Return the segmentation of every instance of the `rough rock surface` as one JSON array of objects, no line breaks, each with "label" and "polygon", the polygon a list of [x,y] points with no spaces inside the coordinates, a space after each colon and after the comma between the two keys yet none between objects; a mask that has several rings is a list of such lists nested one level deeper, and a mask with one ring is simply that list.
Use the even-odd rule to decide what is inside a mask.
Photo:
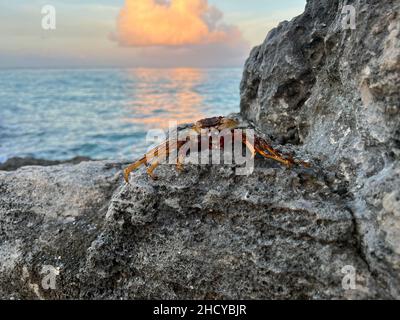
[{"label": "rough rock surface", "polygon": [[[4,299],[33,298],[56,298],[77,297],[81,289],[76,277],[81,263],[86,259],[87,250],[100,231],[104,223],[104,217],[117,182],[120,165],[109,162],[83,162],[77,165],[62,165],[46,167],[37,166],[25,167],[13,172],[0,171],[0,297]],[[44,276],[49,275],[48,266],[52,266],[52,274],[61,273],[56,278],[56,290],[51,290],[48,294],[43,288],[42,281],[46,282]]]},{"label": "rough rock surface", "polygon": [[[340,202],[347,206],[354,218],[360,251],[371,272],[388,294],[400,299],[400,168],[399,164],[400,150],[400,2],[396,0],[390,1],[336,1],[308,1],[305,13],[290,22],[284,22],[270,32],[262,45],[253,49],[245,67],[241,88],[241,113],[278,143],[295,145],[316,160],[324,171],[333,173],[343,183],[345,197]],[[343,29],[343,5],[353,5],[356,10],[356,29]]]},{"label": "rough rock surface", "polygon": [[[5,298],[288,298],[371,297],[378,294],[379,289],[359,251],[352,214],[341,200],[340,186],[326,182],[324,177],[313,169],[286,169],[275,163],[258,158],[255,172],[250,176],[236,176],[233,166],[187,166],[185,174],[179,174],[166,165],[158,169],[159,181],[152,181],[141,170],[134,174],[129,185],[122,183],[121,165],[110,162],[85,162],[78,165],[62,165],[50,167],[25,167],[15,172],[0,172],[0,270],[0,297]],[[343,275],[340,270],[347,265],[352,265],[358,270],[361,289],[345,292],[341,286]],[[57,274],[55,290],[45,290],[43,283],[48,275],[47,266],[52,266]]]},{"label": "rough rock surface", "polygon": [[[400,89],[400,15],[398,1],[336,1],[309,0],[304,14],[270,32],[263,44],[253,50],[246,64],[241,89],[241,113],[280,147],[312,162],[312,167],[287,169],[270,160],[256,159],[255,172],[249,176],[236,176],[233,165],[209,166],[186,166],[186,172],[179,174],[170,165],[162,165],[157,172],[159,180],[151,181],[142,169],[131,175],[131,184],[124,185],[120,170],[123,164],[109,162],[84,162],[75,166],[25,167],[13,172],[0,172],[0,298],[105,298],[220,298],[323,299],[400,298],[400,165]],[[357,13],[356,30],[342,30],[343,4],[354,4]],[[356,288],[344,290],[342,270],[350,267],[356,272]],[[49,265],[55,277],[55,289],[46,289]]]}]

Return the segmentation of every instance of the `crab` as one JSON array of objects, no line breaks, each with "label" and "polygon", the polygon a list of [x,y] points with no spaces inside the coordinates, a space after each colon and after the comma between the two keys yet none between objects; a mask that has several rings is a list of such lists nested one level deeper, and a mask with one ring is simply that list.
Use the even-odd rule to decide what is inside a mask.
[{"label": "crab", "polygon": [[[154,175],[154,171],[162,161],[166,157],[170,156],[172,151],[176,151],[177,154],[174,159],[178,171],[183,171],[183,162],[187,152],[182,152],[183,147],[190,139],[194,132],[200,140],[205,138],[201,136],[204,130],[213,130],[219,132],[223,130],[230,130],[233,135],[234,130],[242,127],[242,123],[239,119],[231,117],[224,117],[220,116],[200,120],[194,123],[182,126],[177,129],[180,136],[178,140],[173,141],[167,140],[156,147],[152,149],[141,158],[124,169],[123,173],[125,181],[129,184],[129,177],[130,173],[142,166],[148,166],[147,171],[148,176],[154,180],[158,177]],[[290,155],[285,155],[275,149],[263,138],[259,135],[255,134],[253,139],[248,139],[244,133],[241,137],[242,142],[251,153],[252,158],[258,153],[265,158],[274,160],[289,168],[295,165],[300,165],[306,167],[310,167],[307,162],[296,160]],[[224,142],[221,138],[219,148],[224,148]],[[209,142],[209,149],[216,147]],[[188,129],[191,130],[189,135]],[[210,139],[209,135],[206,139]]]}]

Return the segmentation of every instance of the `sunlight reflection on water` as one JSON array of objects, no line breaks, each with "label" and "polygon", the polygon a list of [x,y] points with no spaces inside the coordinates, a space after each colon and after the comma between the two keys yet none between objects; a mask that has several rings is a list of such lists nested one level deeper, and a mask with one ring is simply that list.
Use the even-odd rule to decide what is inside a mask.
[{"label": "sunlight reflection on water", "polygon": [[152,128],[168,128],[168,121],[176,121],[180,123],[192,122],[205,117],[203,112],[204,106],[203,97],[199,88],[204,82],[207,76],[205,70],[195,69],[170,69],[166,70],[146,69],[130,70],[130,74],[136,87],[132,88],[134,92],[134,98],[129,105],[134,116],[125,120],[136,124],[140,123],[145,124]]}]

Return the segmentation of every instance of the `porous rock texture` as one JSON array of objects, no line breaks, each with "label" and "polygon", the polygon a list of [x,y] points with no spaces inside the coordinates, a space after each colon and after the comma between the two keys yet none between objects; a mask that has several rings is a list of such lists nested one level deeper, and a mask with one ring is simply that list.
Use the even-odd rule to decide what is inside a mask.
[{"label": "porous rock texture", "polygon": [[[390,1],[320,1],[308,1],[305,13],[290,22],[283,22],[274,30],[270,32],[262,45],[253,49],[245,67],[241,88],[241,111],[244,117],[254,122],[256,126],[280,143],[296,145],[298,149],[308,153],[327,172],[333,173],[343,186],[343,198],[339,201],[346,206],[354,218],[355,235],[358,239],[360,256],[363,256],[370,272],[389,296],[400,298],[400,168],[399,164],[400,148],[400,2],[396,0]],[[343,28],[342,18],[346,19],[346,4],[355,7],[356,19],[356,29]]]},{"label": "porous rock texture", "polygon": [[[143,169],[133,173],[129,185],[123,182],[121,171],[124,165],[110,161],[86,162],[46,167],[24,167],[12,172],[0,172],[0,297],[6,299],[32,298],[55,299],[68,298],[123,299],[163,298],[198,299],[329,299],[400,298],[400,131],[400,14],[398,1],[369,1],[309,0],[303,15],[281,24],[269,33],[264,43],[252,51],[245,67],[241,89],[241,115],[283,151],[290,152],[312,164],[310,168],[296,167],[288,169],[272,161],[257,157],[254,172],[248,176],[235,175],[235,165],[186,165],[184,173],[179,173],[170,165],[163,165],[157,170],[158,180],[150,180]],[[343,29],[343,5],[353,5],[356,10],[356,29]],[[55,274],[55,286],[48,287],[48,278]],[[348,286],[353,271],[356,287]]]}]

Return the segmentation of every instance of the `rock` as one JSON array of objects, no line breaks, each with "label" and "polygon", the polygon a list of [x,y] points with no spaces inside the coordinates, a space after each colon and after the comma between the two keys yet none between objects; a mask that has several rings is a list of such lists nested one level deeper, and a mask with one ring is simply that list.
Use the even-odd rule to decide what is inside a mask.
[{"label": "rock", "polygon": [[133,173],[129,184],[125,184],[121,174],[122,164],[111,162],[84,162],[77,165],[66,164],[48,167],[25,167],[13,172],[0,172],[0,297],[7,299],[35,298],[128,299],[160,298],[169,299],[331,299],[400,298],[399,163],[400,138],[399,33],[400,14],[398,1],[374,1],[354,3],[357,15],[355,30],[344,30],[342,24],[344,1],[313,0],[307,2],[305,13],[289,22],[284,22],[270,32],[263,44],[253,50],[246,64],[241,89],[241,115],[262,134],[268,136],[279,149],[311,162],[311,168],[295,167],[289,170],[270,160],[256,158],[254,174],[247,176],[235,175],[236,165],[186,165],[184,173],[177,173],[172,165],[162,165],[157,169],[158,181],[149,180],[143,168]]},{"label": "rock", "polygon": [[91,161],[92,159],[85,157],[75,157],[69,160],[56,161],[50,160],[31,158],[30,157],[26,158],[14,157],[9,159],[3,163],[0,163],[0,170],[7,171],[12,171],[25,166],[51,166],[66,163],[77,164],[81,162],[87,161]]},{"label": "rock", "polygon": [[[109,162],[84,162],[77,165],[62,165],[46,167],[25,167],[12,172],[0,171],[0,297],[4,299],[39,298],[61,298],[78,296],[80,288],[77,278],[80,264],[85,261],[88,248],[97,236],[103,224],[109,201],[118,182],[118,173],[122,165]],[[45,291],[43,286],[48,270],[59,273],[56,284],[56,290]]]},{"label": "rock", "polygon": [[[94,298],[123,299],[166,298],[321,298],[344,297],[341,269],[350,264],[358,270],[360,289],[351,291],[350,297],[373,297],[377,295],[377,285],[360,255],[352,215],[340,198],[314,169],[286,169],[263,159],[258,159],[255,173],[250,176],[235,176],[234,166],[187,166],[184,174],[177,174],[168,164],[158,168],[159,181],[151,181],[141,169],[132,176],[129,186],[122,182],[121,165],[108,162],[86,162],[75,166],[65,165],[50,167],[26,167],[14,172],[0,173],[0,217],[2,222],[0,254],[0,297],[5,298]],[[55,273],[55,289],[44,290],[43,280],[47,274],[45,268]]]},{"label": "rock", "polygon": [[[255,174],[248,176],[236,176],[233,166],[222,166],[186,167],[185,174],[178,174],[166,164],[158,170],[159,180],[151,181],[141,170],[131,177],[131,184],[123,186],[113,195],[102,234],[91,244],[81,280],[90,291],[82,293],[81,298],[168,299],[258,299],[262,298],[275,299],[369,298],[381,296],[380,289],[359,252],[359,246],[355,233],[355,226],[351,212],[343,203],[339,194],[333,192],[324,179],[313,171],[304,169],[288,170],[260,158]],[[342,268],[350,265],[356,268],[359,281],[357,289],[347,292],[342,289]]]},{"label": "rock", "polygon": [[342,10],[347,1],[308,1],[305,13],[289,22],[284,22],[270,32],[262,45],[253,49],[245,67],[241,88],[241,114],[270,136],[276,143],[291,144],[317,161],[323,170],[333,172],[345,188],[347,198],[342,199],[342,203],[348,207],[354,217],[357,236],[360,242],[360,253],[365,259],[371,272],[390,296],[400,298],[400,259],[399,252],[400,230],[398,191],[400,184],[399,172],[400,140],[400,3],[396,1],[364,1],[352,3],[356,11],[356,30],[344,30],[342,24]]}]

